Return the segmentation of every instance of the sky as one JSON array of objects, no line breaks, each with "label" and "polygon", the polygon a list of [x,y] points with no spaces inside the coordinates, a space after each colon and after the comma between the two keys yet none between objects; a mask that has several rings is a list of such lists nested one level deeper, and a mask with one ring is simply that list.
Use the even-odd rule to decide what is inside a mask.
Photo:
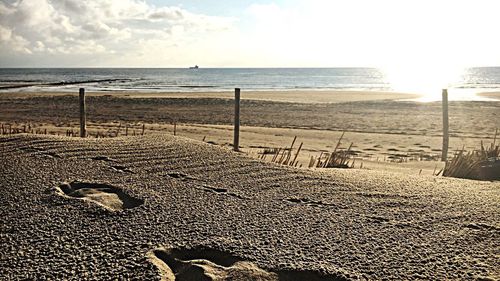
[{"label": "sky", "polygon": [[196,64],[202,67],[378,67],[386,69],[430,69],[437,73],[470,66],[500,66],[500,38],[498,28],[500,24],[500,1],[496,0],[236,0],[229,1],[189,0],[184,1],[172,0],[0,0],[0,67],[188,67]]}]

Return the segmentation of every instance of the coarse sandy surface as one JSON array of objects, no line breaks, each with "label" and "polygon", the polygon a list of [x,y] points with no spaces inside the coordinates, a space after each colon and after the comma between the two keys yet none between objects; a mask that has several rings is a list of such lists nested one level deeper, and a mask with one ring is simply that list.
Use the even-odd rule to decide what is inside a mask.
[{"label": "coarse sandy surface", "polygon": [[[310,160],[334,149],[341,134],[345,131],[340,148],[346,149],[352,144],[351,152],[355,166],[367,169],[380,169],[403,172],[409,174],[432,174],[441,169],[443,164],[439,162],[442,146],[442,115],[440,102],[420,102],[412,101],[415,95],[396,93],[328,91],[300,91],[250,92],[242,91],[240,149],[258,158],[266,150],[288,147],[297,135],[295,149],[303,142],[303,146],[298,158],[298,166],[309,166]],[[92,137],[98,134],[110,136],[142,134],[142,125],[145,125],[145,134],[173,134],[175,122],[176,134],[222,146],[230,146],[233,141],[233,118],[234,110],[233,93],[164,93],[104,92],[87,94],[87,112],[88,132]],[[10,126],[21,128],[25,125],[35,132],[46,132],[52,134],[65,134],[68,129],[78,133],[78,98],[76,93],[19,92],[7,93],[0,93],[0,121],[5,127]],[[500,128],[500,101],[450,101],[450,155],[463,148],[470,150],[478,148],[482,140],[486,144],[492,142],[496,128]],[[271,160],[273,155],[267,155],[266,160]]]},{"label": "coarse sandy surface", "polygon": [[304,170],[285,167],[257,160],[225,148],[181,137],[162,135],[92,139],[19,134],[15,136],[0,136],[1,165],[0,198],[0,276],[6,280],[28,279],[37,280],[54,279],[102,280],[113,278],[132,280],[168,280],[209,276],[231,280],[352,280],[360,279],[381,280],[403,280],[407,279],[448,280],[466,279],[497,280],[500,276],[499,250],[500,232],[500,183],[421,176],[355,169]]}]

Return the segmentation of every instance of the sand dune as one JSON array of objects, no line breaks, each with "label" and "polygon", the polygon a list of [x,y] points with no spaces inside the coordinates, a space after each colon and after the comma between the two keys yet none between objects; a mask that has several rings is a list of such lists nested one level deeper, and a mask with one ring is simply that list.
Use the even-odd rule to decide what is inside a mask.
[{"label": "sand dune", "polygon": [[[179,137],[153,136],[105,139],[83,139],[59,137],[17,135],[10,137],[0,137],[1,164],[1,195],[0,275],[7,279],[63,279],[75,277],[82,280],[108,279],[112,276],[132,280],[159,280],[167,275],[157,265],[166,264],[172,274],[179,276],[181,271],[196,276],[236,276],[234,280],[247,280],[249,276],[262,276],[263,280],[299,280],[313,276],[319,280],[390,279],[475,279],[494,280],[500,277],[497,242],[500,238],[500,184],[425,176],[410,176],[362,170],[307,171],[277,166],[250,158],[223,148]],[[120,199],[119,191],[144,203],[130,208],[112,209],[88,200],[68,198],[56,192],[69,182],[70,193],[82,188],[93,188],[92,195],[97,191],[117,194]],[[123,172],[111,166],[118,166],[132,172]],[[152,263],[152,253],[161,261]]]}]

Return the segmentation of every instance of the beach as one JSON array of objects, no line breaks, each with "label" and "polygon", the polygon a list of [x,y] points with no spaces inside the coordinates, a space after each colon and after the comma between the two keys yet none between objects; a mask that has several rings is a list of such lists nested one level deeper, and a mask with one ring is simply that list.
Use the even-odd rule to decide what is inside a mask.
[{"label": "beach", "polygon": [[[98,280],[117,275],[127,280],[222,280],[311,281],[402,279],[468,279],[497,280],[500,276],[494,245],[498,238],[499,182],[467,180],[436,176],[445,166],[440,160],[442,144],[442,106],[440,102],[421,102],[418,95],[400,93],[333,91],[242,91],[241,109],[240,152],[233,152],[234,92],[174,93],[87,92],[86,97],[87,138],[79,138],[79,105],[78,92],[20,92],[0,93],[0,150],[5,164],[0,167],[4,224],[1,235],[0,274],[8,279],[63,279],[75,276],[87,280]],[[471,151],[494,141],[494,133],[499,124],[500,101],[450,101],[450,156],[462,149]],[[348,150],[348,169],[320,168],[317,163],[334,150]],[[290,157],[286,166],[272,162],[282,157]]]},{"label": "beach", "polygon": [[[285,148],[291,145],[293,138],[298,137],[294,148],[303,143],[297,166],[308,167],[312,157],[317,158],[323,152],[332,152],[344,131],[340,148],[345,149],[352,144],[352,163],[366,169],[383,169],[402,172],[431,174],[442,168],[443,164],[439,162],[442,145],[442,115],[441,102],[417,102],[418,95],[388,92],[332,91],[243,91],[241,105],[241,150],[258,158],[265,149]],[[88,130],[91,138],[100,132],[109,136],[142,135],[142,125],[145,125],[145,134],[173,134],[175,125],[176,134],[222,146],[230,147],[233,139],[234,92],[153,93],[107,92],[88,92],[86,97]],[[0,93],[0,123],[21,127],[27,124],[34,131],[63,134],[68,130],[78,133],[78,93],[59,92],[19,93]],[[500,127],[500,101],[450,101],[450,157],[456,151],[461,149],[472,150],[478,148],[482,141],[487,144],[493,141],[495,129]],[[494,97],[493,93],[488,93],[489,97]]]},{"label": "beach", "polygon": [[450,280],[500,281],[500,40],[497,34],[499,1],[262,1],[137,0],[109,1],[40,1],[10,0],[0,4],[0,280],[253,281]]}]

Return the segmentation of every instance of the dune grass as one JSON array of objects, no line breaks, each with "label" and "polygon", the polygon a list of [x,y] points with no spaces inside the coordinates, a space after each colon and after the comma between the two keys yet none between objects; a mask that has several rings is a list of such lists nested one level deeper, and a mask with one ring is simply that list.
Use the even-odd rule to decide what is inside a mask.
[{"label": "dune grass", "polygon": [[498,128],[495,132],[495,136],[491,145],[485,147],[482,141],[479,149],[467,152],[465,152],[464,148],[456,153],[451,160],[447,161],[443,170],[442,171],[442,175],[446,177],[450,177],[470,179],[481,180],[491,180],[500,179],[500,149],[496,142],[498,132]]}]

